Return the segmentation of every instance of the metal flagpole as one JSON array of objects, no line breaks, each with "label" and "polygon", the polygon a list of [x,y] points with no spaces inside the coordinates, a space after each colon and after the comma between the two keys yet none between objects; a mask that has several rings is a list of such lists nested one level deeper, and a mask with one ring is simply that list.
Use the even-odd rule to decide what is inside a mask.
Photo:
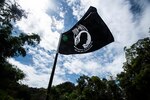
[{"label": "metal flagpole", "polygon": [[46,100],[50,100],[50,93],[52,84],[55,71],[56,67],[57,60],[59,52],[58,54],[59,50],[59,48],[61,40],[61,36],[63,35],[60,35],[59,41],[56,54],[55,57],[52,70],[49,82],[47,90],[46,99]]}]

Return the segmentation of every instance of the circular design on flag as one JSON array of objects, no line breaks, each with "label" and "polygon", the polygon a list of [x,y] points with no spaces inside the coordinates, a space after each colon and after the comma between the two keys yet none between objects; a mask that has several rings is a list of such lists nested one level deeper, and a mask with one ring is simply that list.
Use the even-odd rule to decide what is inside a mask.
[{"label": "circular design on flag", "polygon": [[91,36],[86,27],[80,24],[81,25],[79,25],[71,31],[74,33],[74,48],[76,49],[73,49],[77,52],[82,52],[80,53],[85,52],[91,49],[92,45],[92,40]]}]

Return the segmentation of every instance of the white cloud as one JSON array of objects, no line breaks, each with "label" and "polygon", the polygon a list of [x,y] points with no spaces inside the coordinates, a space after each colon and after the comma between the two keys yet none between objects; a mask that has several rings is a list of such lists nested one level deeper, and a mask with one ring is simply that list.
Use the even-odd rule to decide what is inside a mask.
[{"label": "white cloud", "polygon": [[[46,0],[42,1],[38,0],[28,1],[30,0],[23,1],[23,2],[20,0],[20,4],[28,13],[28,19],[24,18],[20,21],[17,22],[16,26],[18,26],[20,30],[21,30],[26,33],[30,34],[31,33],[35,33],[39,35],[40,35],[41,41],[38,47],[34,47],[26,46],[27,49],[28,47],[28,52],[27,50],[28,55],[32,55],[31,61],[28,63],[32,63],[27,65],[20,63],[20,62],[13,59],[10,59],[10,62],[15,65],[16,65],[26,74],[26,78],[22,81],[21,82],[30,86],[35,87],[47,87],[47,86],[49,79],[54,58],[54,55],[52,51],[56,50],[57,48],[59,38],[60,34],[57,32],[60,31],[63,29],[63,23],[64,25],[63,19],[59,20],[56,20],[56,18],[52,16],[50,16],[46,13],[47,9],[52,9],[54,5],[51,4],[52,1]],[[52,84],[59,84],[60,82],[64,82],[66,79],[62,77],[58,77],[62,75],[62,70],[58,69],[56,70],[58,71],[56,74],[55,78],[56,78],[54,83]],[[61,17],[63,17],[63,13],[60,13]],[[52,30],[52,28],[55,28],[55,30]],[[27,59],[29,58],[25,58],[23,59]],[[49,6],[53,5],[52,6],[52,7]]]},{"label": "white cloud", "polygon": [[10,62],[15,65],[25,73],[25,75],[26,75],[24,80],[22,81],[21,82],[25,84],[30,84],[30,86],[35,87],[42,87],[40,86],[46,87],[48,82],[47,83],[48,79],[47,81],[48,75],[49,74],[45,75],[47,74],[40,74],[42,75],[36,73],[38,72],[33,68],[35,67],[24,65],[22,64],[17,61],[16,61],[13,59],[9,59],[9,63]]},{"label": "white cloud", "polygon": [[125,58],[123,54],[116,56],[114,61],[111,63],[105,66],[105,70],[106,72],[110,72],[113,77],[114,75],[114,77],[119,73],[122,71],[123,71],[122,66],[123,66],[123,62],[125,62]]},{"label": "white cloud", "polygon": [[50,27],[54,24],[56,24],[56,26],[53,26],[56,27],[57,30],[59,30],[63,28],[63,21],[52,21],[56,19],[54,18],[52,18],[45,13],[41,13],[37,14],[33,13],[34,14],[29,14],[27,19],[25,19],[25,18],[18,22],[17,25],[19,26],[20,30],[21,30],[27,33],[33,33],[31,32],[39,34],[41,38],[40,46],[43,47],[48,50],[55,50],[57,48],[57,44],[59,39],[59,33],[55,31],[54,33],[51,29],[52,27]]},{"label": "white cloud", "polygon": [[[13,59],[9,59],[9,62],[13,64],[14,65],[15,65],[25,73],[25,78],[19,82],[21,82],[21,83],[29,85],[31,87],[43,87],[47,88],[49,80],[49,79],[51,72],[51,68],[46,68],[42,67],[44,71],[44,68],[47,72],[46,73],[42,71],[38,70],[38,72],[35,66],[34,67],[30,65],[29,66],[27,65],[21,64],[20,62],[16,61]],[[53,84],[56,85],[62,82],[67,81],[67,77],[66,79],[64,69],[62,69],[58,67],[57,66],[54,78],[54,80]],[[40,58],[39,61],[41,60]],[[36,65],[39,66],[41,65]]]},{"label": "white cloud", "polygon": [[139,31],[139,35],[142,39],[144,36],[150,36],[150,33],[148,33],[149,31],[150,26],[150,22],[149,18],[150,14],[149,11],[150,13],[150,6],[146,6],[145,11],[144,11],[140,22]]},{"label": "white cloud", "polygon": [[[73,81],[66,77],[69,75],[74,75],[72,74],[80,75],[84,74],[89,76],[96,75],[102,77],[106,77],[107,73],[114,76],[118,73],[122,71],[123,62],[125,62],[125,56],[123,50],[124,46],[129,46],[141,38],[148,36],[148,30],[150,26],[150,22],[149,18],[150,14],[149,12],[150,6],[145,7],[143,14],[138,21],[133,21],[134,16],[132,14],[130,10],[130,3],[125,0],[78,0],[80,1],[72,0],[67,0],[68,5],[72,8],[74,16],[79,20],[91,5],[97,8],[99,14],[108,26],[115,38],[115,42],[112,43],[98,51],[86,54],[81,55],[59,56],[55,74],[53,84],[55,85],[63,82],[68,80]],[[48,82],[52,67],[54,59],[54,54],[51,50],[56,50],[59,38],[59,34],[64,28],[64,23],[65,15],[66,11],[62,13],[62,8],[57,6],[53,0],[46,0],[42,1],[38,0],[33,0],[31,1],[27,0],[23,1],[19,0],[22,7],[29,12],[27,19],[23,19],[17,23],[19,29],[27,33],[33,32],[39,34],[41,38],[41,42],[39,46],[35,48],[35,47],[29,47],[28,55],[32,55],[32,64],[26,65],[14,60],[15,59],[10,59],[10,62],[18,66],[28,76],[21,82],[33,87],[47,87]],[[56,16],[51,15],[46,12],[51,9],[57,13],[61,19],[56,18]]]},{"label": "white cloud", "polygon": [[21,0],[17,0],[23,9],[24,9],[28,12],[30,12],[39,13],[47,10],[48,9],[55,7],[55,5],[53,1],[54,0],[41,0],[43,1],[39,0],[31,0],[33,1],[29,0],[23,0],[25,1]]},{"label": "white cloud", "polygon": [[[134,43],[139,39],[148,36],[146,31],[147,31],[150,24],[148,19],[149,13],[149,7],[145,10],[143,16],[142,14],[142,19],[140,19],[140,24],[136,24],[139,20],[135,21],[133,21],[134,17],[130,9],[131,6],[128,1],[122,0],[97,0],[91,1],[93,0],[83,0],[77,1],[81,3],[79,4],[75,4],[78,3],[74,0],[67,0],[70,7],[72,7],[73,13],[73,15],[77,17],[78,21],[81,18],[86,11],[91,5],[97,8],[99,14],[108,26],[110,29],[113,35],[114,35],[115,41],[114,43],[108,45],[107,48],[103,48],[105,51],[103,55],[100,50],[96,53],[91,53],[93,54],[89,55],[88,54],[83,56],[81,55],[77,57],[72,60],[66,61],[66,63],[64,63],[64,67],[68,69],[70,73],[81,74],[89,74],[91,71],[93,65],[94,65],[93,69],[95,73],[94,74],[98,75],[98,72],[103,74],[99,75],[106,74],[104,73],[109,72],[114,76],[123,70],[122,68],[123,64],[124,61],[125,63],[125,57],[123,49],[126,46],[130,46]],[[108,62],[108,59],[111,59],[112,57],[112,62]],[[104,66],[100,64],[104,62],[105,62],[105,66]],[[97,56],[99,52],[101,56]],[[86,55],[89,59],[86,59],[86,57],[85,57]],[[100,61],[96,62],[96,60],[97,59]],[[91,58],[93,58],[92,61],[91,62]],[[85,59],[87,60],[84,62],[85,60],[82,60]],[[143,34],[138,34],[141,33]],[[96,58],[93,57],[98,57]],[[97,70],[100,69],[102,70]]]},{"label": "white cloud", "polygon": [[[64,27],[64,20],[58,20],[54,18],[56,17],[52,17],[52,25],[50,26],[54,27],[54,29],[58,31],[63,29]],[[63,17],[64,16],[62,12],[60,12],[60,16]]]}]

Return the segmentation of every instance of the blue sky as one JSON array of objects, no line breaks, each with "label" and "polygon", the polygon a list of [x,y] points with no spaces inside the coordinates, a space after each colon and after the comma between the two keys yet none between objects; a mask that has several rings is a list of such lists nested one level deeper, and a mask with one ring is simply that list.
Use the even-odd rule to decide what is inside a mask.
[{"label": "blue sky", "polygon": [[21,31],[29,34],[32,33],[37,33],[41,38],[40,44],[36,47],[25,46],[28,53],[26,57],[20,57],[8,59],[11,63],[18,66],[26,75],[25,79],[19,82],[28,85],[32,87],[47,87],[55,55],[60,34],[70,29],[84,14],[91,5],[97,8],[99,14],[107,25],[111,31],[116,41],[99,50],[94,52],[80,55],[59,55],[57,65],[53,82],[53,85],[56,85],[66,81],[76,82],[76,79],[81,75],[95,76],[104,77],[109,79],[111,75],[115,78],[117,74],[122,71],[123,62],[125,62],[125,57],[123,49],[125,46],[129,47],[139,39],[149,36],[149,32],[150,22],[149,18],[150,14],[150,0],[41,0],[17,0],[23,9],[25,9],[28,13],[28,18],[22,18],[21,21],[18,21],[15,26]]}]

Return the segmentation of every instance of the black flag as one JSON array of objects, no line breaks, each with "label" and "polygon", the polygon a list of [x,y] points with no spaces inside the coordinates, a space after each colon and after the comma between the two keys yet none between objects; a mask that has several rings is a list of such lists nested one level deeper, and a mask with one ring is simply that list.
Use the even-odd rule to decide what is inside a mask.
[{"label": "black flag", "polygon": [[91,52],[97,50],[114,41],[114,39],[108,27],[107,26],[98,14],[97,11],[98,10],[94,7],[90,7],[83,17],[68,31],[62,34],[58,51],[61,54],[79,54]]}]

